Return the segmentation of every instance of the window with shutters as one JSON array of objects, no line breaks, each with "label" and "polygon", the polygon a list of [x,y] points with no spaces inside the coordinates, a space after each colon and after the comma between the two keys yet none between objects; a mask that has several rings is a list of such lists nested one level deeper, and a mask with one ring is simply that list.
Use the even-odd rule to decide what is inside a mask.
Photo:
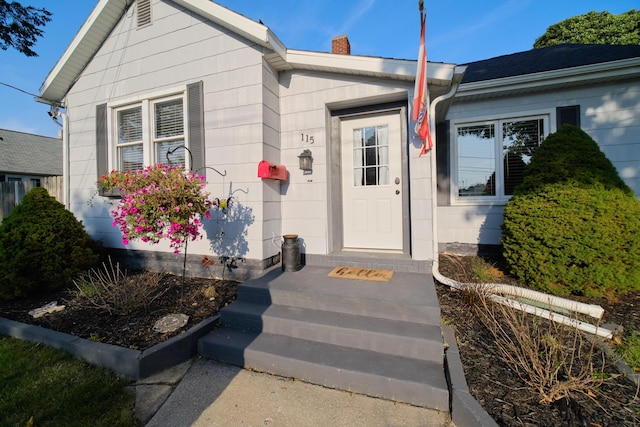
[{"label": "window with shutters", "polygon": [[532,154],[548,133],[548,115],[523,118],[494,120],[472,123],[460,123],[455,125],[452,161],[453,182],[452,189],[454,198],[459,202],[505,202],[513,195],[515,187],[522,181],[525,165],[529,163]]},{"label": "window with shutters", "polygon": [[114,140],[115,150],[114,169],[125,171],[141,169],[147,164],[163,164],[182,165],[188,167],[189,156],[186,155],[186,115],[184,105],[184,96],[180,94],[174,96],[145,100],[131,104],[120,106],[113,109]]}]

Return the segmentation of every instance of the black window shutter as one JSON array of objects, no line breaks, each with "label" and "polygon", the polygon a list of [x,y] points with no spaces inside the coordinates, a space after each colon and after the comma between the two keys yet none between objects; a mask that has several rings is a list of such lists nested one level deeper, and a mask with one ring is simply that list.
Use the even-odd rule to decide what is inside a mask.
[{"label": "black window shutter", "polygon": [[450,170],[450,122],[449,120],[436,124],[436,158],[437,180],[437,201],[439,206],[448,206],[450,203],[450,181],[451,177]]},{"label": "black window shutter", "polygon": [[203,81],[198,82],[187,85],[187,97],[189,140],[189,148],[192,158],[191,170],[206,177],[205,160],[204,116],[203,85]]},{"label": "black window shutter", "polygon": [[575,126],[580,127],[580,105],[572,105],[574,106],[557,107],[556,112],[557,126],[558,130],[563,124],[570,124]]},{"label": "black window shutter", "polygon": [[108,140],[107,117],[107,104],[101,104],[96,106],[96,150],[97,172],[97,176],[99,179],[101,175],[108,172]]}]

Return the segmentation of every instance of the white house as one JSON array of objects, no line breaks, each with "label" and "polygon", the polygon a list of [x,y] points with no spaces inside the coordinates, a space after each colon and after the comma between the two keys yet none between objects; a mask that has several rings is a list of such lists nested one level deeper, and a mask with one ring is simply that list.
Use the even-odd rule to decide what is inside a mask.
[{"label": "white house", "polygon": [[[130,169],[167,161],[167,150],[184,144],[189,150],[177,150],[173,162],[185,162],[190,169],[205,175],[213,197],[234,197],[228,215],[219,215],[205,225],[206,238],[188,246],[193,266],[205,255],[237,259],[246,276],[279,262],[281,235],[299,234],[306,263],[322,265],[372,257],[406,271],[429,271],[439,249],[499,244],[502,209],[514,180],[504,177],[502,145],[510,142],[501,129],[511,123],[540,138],[555,130],[559,122],[575,120],[598,141],[628,183],[640,194],[640,154],[640,51],[630,47],[620,56],[606,56],[607,47],[596,49],[600,59],[589,63],[557,61],[567,54],[558,51],[548,68],[525,67],[521,59],[545,54],[546,50],[513,55],[461,66],[431,62],[428,68],[432,129],[436,130],[436,148],[423,157],[410,115],[417,61],[350,55],[347,38],[334,38],[334,54],[287,49],[269,28],[207,0],[101,0],[40,88],[40,99],[61,115],[64,123],[64,172],[67,179],[66,199],[68,207],[81,219],[92,237],[150,263],[177,259],[167,245],[150,245],[135,242],[123,247],[118,229],[112,227],[108,203],[86,204],[95,192],[97,177],[111,169]],[[262,159],[289,170],[286,181],[258,177],[258,166]],[[163,137],[164,125],[155,119],[168,111],[172,118],[170,136]],[[312,171],[298,168],[301,154],[312,155]],[[479,191],[493,173],[493,183],[490,193]],[[480,137],[477,129],[491,129],[491,138]],[[591,52],[575,49],[576,56],[592,56]]]},{"label": "white house", "polygon": [[4,129],[0,129],[0,183],[5,182],[27,181],[39,186],[43,177],[56,176],[62,176],[62,143],[60,139]]}]

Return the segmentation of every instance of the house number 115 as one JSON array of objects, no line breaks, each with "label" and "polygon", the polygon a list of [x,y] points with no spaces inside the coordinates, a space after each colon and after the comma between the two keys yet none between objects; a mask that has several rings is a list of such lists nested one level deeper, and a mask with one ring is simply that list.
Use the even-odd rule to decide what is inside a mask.
[{"label": "house number 115", "polygon": [[302,142],[306,142],[312,144],[314,143],[314,136],[309,136],[311,135],[303,133],[302,132],[301,137]]}]

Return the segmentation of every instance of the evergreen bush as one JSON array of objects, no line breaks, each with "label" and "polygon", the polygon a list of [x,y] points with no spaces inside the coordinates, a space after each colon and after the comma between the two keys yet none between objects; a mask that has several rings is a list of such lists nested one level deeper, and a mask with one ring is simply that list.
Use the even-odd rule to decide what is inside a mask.
[{"label": "evergreen bush", "polygon": [[0,225],[0,298],[9,299],[31,295],[38,292],[61,289],[70,286],[74,277],[79,273],[95,265],[98,258],[92,247],[93,243],[80,222],[43,188],[35,188],[26,194],[23,200]]},{"label": "evergreen bush", "polygon": [[572,184],[561,183],[547,185],[538,193],[513,196],[505,209],[505,219],[503,229],[503,255],[512,273],[532,287],[558,295],[582,295],[590,297],[613,296],[634,289],[640,289],[640,201],[619,189],[606,189],[601,185],[596,185],[592,188],[579,188]]},{"label": "evergreen bush", "polygon": [[515,190],[515,194],[532,193],[538,191],[547,184],[560,183],[572,183],[576,186],[588,188],[596,184],[602,184],[606,189],[617,188],[632,196],[634,191],[626,185],[611,162],[600,149],[597,143],[585,132],[578,127],[564,124],[557,132],[550,134],[534,152],[530,162],[525,169],[522,183]]},{"label": "evergreen bush", "polygon": [[634,289],[640,289],[640,202],[629,187],[620,179],[615,168],[600,150],[596,142],[580,129],[566,124],[556,133],[549,136],[534,153],[525,171],[523,183],[516,188],[515,194],[505,207],[502,244],[505,261],[513,274],[535,288],[558,295],[613,296]]}]

